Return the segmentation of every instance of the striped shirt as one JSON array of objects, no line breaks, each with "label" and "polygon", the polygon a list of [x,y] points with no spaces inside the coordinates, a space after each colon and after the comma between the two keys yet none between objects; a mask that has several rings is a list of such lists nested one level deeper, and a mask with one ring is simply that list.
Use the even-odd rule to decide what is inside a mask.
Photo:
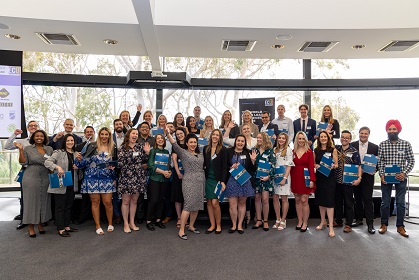
[{"label": "striped shirt", "polygon": [[401,168],[401,172],[407,175],[414,168],[415,160],[411,144],[407,141],[400,139],[395,143],[391,143],[391,140],[386,140],[380,143],[378,152],[379,162],[378,160],[379,175],[384,176],[385,165],[397,165]]},{"label": "striped shirt", "polygon": [[[336,178],[338,183],[342,184],[343,180],[343,178],[344,164],[352,164],[359,165],[361,164],[360,157],[359,153],[356,148],[351,145],[345,150],[343,149],[342,145],[336,145],[336,149],[338,154],[338,162],[339,162],[338,166],[335,170]],[[352,184],[348,184],[346,185],[350,185]]]}]

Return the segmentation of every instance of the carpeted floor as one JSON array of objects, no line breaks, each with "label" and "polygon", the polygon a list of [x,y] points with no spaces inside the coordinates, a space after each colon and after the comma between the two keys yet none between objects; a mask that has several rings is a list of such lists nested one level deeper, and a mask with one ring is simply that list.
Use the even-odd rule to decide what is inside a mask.
[{"label": "carpeted floor", "polygon": [[[196,226],[203,232],[199,235],[188,232],[189,239],[185,241],[178,238],[174,220],[169,222],[166,229],[156,228],[155,232],[148,231],[144,225],[140,225],[140,231],[129,234],[124,233],[121,225],[116,226],[115,232],[99,236],[95,234],[93,222],[90,221],[78,226],[79,231],[68,238],[58,236],[53,225],[46,227],[47,233],[33,238],[28,238],[27,229],[15,230],[17,222],[3,219],[0,223],[0,279],[199,279],[388,279],[419,279],[419,269],[416,265],[419,257],[419,226],[407,223],[406,228],[411,238],[404,238],[397,233],[395,227],[395,218],[391,217],[389,231],[384,235],[367,233],[365,225],[354,229],[352,233],[343,233],[341,228],[336,230],[336,238],[328,238],[328,229],[316,232],[315,227],[320,220],[310,220],[308,231],[304,233],[294,230],[296,219],[288,220],[288,228],[280,232],[272,229],[268,231],[247,229],[243,235],[227,233],[230,223],[224,220],[222,235],[204,234],[208,221],[199,221]],[[1,198],[1,209],[10,210],[7,205],[17,202]],[[0,214],[4,218],[11,213],[4,214],[0,209]],[[379,228],[379,219],[375,220],[375,227]]]}]

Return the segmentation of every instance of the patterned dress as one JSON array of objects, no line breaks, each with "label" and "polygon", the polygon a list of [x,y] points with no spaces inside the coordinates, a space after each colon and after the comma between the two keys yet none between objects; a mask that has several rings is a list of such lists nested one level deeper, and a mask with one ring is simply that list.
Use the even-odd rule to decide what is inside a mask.
[{"label": "patterned dress", "polygon": [[148,161],[148,156],[143,149],[144,145],[137,143],[134,147],[127,150],[125,146],[121,146],[118,152],[118,165],[120,169],[118,184],[118,194],[133,194],[144,193],[146,189],[147,181],[146,172],[142,166],[142,162]]},{"label": "patterned dress", "polygon": [[80,169],[82,168],[86,168],[84,175],[84,178],[81,189],[81,193],[109,193],[116,192],[116,188],[114,182],[116,180],[116,176],[115,171],[108,168],[103,168],[97,167],[98,164],[103,163],[110,162],[112,159],[112,157],[102,152],[98,155],[96,151],[96,154],[89,158],[83,158],[80,162],[76,157],[75,162],[76,166]]},{"label": "patterned dress", "polygon": [[175,142],[172,147],[173,149],[178,155],[182,161],[183,167],[185,173],[182,182],[182,190],[184,198],[184,210],[191,212],[192,211],[204,210],[204,198],[205,176],[203,168],[204,159],[202,154],[195,155],[188,151],[183,149]]},{"label": "patterned dress", "polygon": [[262,153],[260,153],[259,149],[256,149],[257,153],[256,164],[259,165],[259,160],[265,161],[269,161],[271,164],[271,169],[269,170],[269,174],[267,174],[271,177],[266,181],[263,181],[258,178],[255,178],[255,192],[257,193],[261,193],[264,191],[268,191],[271,195],[274,191],[273,181],[274,175],[274,168],[276,164],[276,158],[272,148],[266,150]]},{"label": "patterned dress", "polygon": [[[275,154],[276,158],[276,163],[275,167],[283,166],[287,167],[289,166],[293,167],[294,166],[293,157],[293,153],[290,147],[287,147],[286,155],[285,156],[281,156],[282,150]],[[288,178],[286,182],[283,186],[274,183],[274,186],[275,194],[280,195],[290,195],[291,193],[290,184],[291,186],[291,176],[288,176]]]},{"label": "patterned dress", "polygon": [[[226,186],[226,192],[225,196],[228,198],[233,197],[253,197],[255,194],[253,187],[252,189],[252,184],[250,180],[243,184],[243,186],[242,186],[235,180],[233,176],[230,176]],[[242,155],[238,154],[233,156],[231,160],[231,164],[236,164],[234,163],[240,162],[241,165],[246,166],[245,163],[245,159],[241,159],[241,156]]]}]

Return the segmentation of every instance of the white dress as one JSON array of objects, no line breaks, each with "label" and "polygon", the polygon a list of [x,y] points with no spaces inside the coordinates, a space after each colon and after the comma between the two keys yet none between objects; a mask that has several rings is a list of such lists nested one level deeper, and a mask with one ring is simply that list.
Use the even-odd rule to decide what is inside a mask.
[{"label": "white dress", "polygon": [[[281,152],[277,153],[275,153],[276,159],[276,163],[275,167],[284,166],[294,166],[293,157],[293,153],[290,147],[287,147],[287,151],[285,156],[284,157],[280,156]],[[290,195],[291,193],[290,184],[291,186],[291,176],[288,176],[287,182],[285,185],[281,186],[278,184],[274,184],[274,193],[278,195]]]}]

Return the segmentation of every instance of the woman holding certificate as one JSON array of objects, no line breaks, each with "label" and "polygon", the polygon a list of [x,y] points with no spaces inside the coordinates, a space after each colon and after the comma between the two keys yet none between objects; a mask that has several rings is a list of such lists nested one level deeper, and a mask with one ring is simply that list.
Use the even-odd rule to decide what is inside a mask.
[{"label": "woman holding certificate", "polygon": [[315,203],[319,205],[321,220],[320,224],[316,228],[317,230],[321,230],[326,227],[327,223],[325,218],[326,212],[329,220],[329,236],[334,237],[335,235],[333,227],[334,215],[334,207],[336,183],[336,179],[335,172],[332,170],[338,166],[338,155],[333,143],[332,139],[329,133],[323,130],[319,135],[316,147],[314,151],[315,155],[316,180]]},{"label": "woman holding certificate", "polygon": [[164,206],[164,196],[171,176],[169,151],[165,149],[166,141],[163,134],[157,134],[155,144],[150,153],[148,161],[148,167],[150,178],[150,182],[147,191],[148,204],[147,219],[147,229],[154,231],[155,229],[154,224],[160,228],[165,228],[165,226],[160,219],[162,215]]},{"label": "woman holding certificate", "polygon": [[187,150],[182,149],[168,132],[167,136],[173,147],[172,147],[182,161],[184,172],[184,179],[182,183],[182,190],[184,197],[184,208],[181,215],[181,226],[178,235],[182,240],[187,240],[187,236],[185,233],[185,226],[189,216],[190,216],[190,220],[189,231],[198,234],[200,233],[194,226],[195,221],[199,210],[203,210],[204,196],[203,198],[205,175],[203,169],[204,159],[198,148],[198,137],[194,134],[188,134],[185,139]]},{"label": "woman holding certificate", "polygon": [[298,223],[295,230],[299,230],[304,233],[307,229],[310,210],[308,202],[309,196],[314,192],[316,177],[314,167],[314,158],[312,150],[309,147],[307,136],[304,132],[300,131],[295,135],[294,148],[294,162],[295,166],[291,168],[291,189],[295,196],[296,210],[298,219]]},{"label": "woman holding certificate", "polygon": [[[172,150],[173,171],[172,187],[171,200],[175,203],[175,207],[177,215],[177,227],[180,228],[180,224],[182,205],[184,201],[182,189],[183,169],[181,169],[181,164],[180,160],[176,151]],[[186,130],[182,127],[178,127],[175,132],[176,139],[177,145],[183,149],[187,149],[185,142],[186,134]]]},{"label": "woman holding certificate", "polygon": [[274,190],[272,178],[274,175],[274,167],[276,163],[276,158],[273,152],[272,143],[269,137],[266,133],[262,132],[257,134],[257,143],[256,148],[257,156],[256,160],[257,166],[257,170],[255,180],[255,206],[257,222],[251,229],[258,229],[262,224],[262,210],[263,212],[263,230],[268,232],[269,228],[268,220],[269,210],[269,195],[273,193]]},{"label": "woman holding certificate", "polygon": [[57,173],[59,177],[65,176],[65,171],[70,171],[70,175],[72,180],[73,184],[66,186],[61,186],[58,188],[48,188],[48,192],[54,194],[55,206],[55,225],[56,225],[58,234],[63,237],[70,237],[69,232],[77,232],[78,230],[70,227],[71,211],[75,195],[74,190],[74,181],[77,184],[78,177],[76,172],[77,168],[74,163],[75,140],[73,134],[66,134],[63,138],[61,150],[56,150],[44,163],[45,167],[51,171]]},{"label": "woman holding certificate", "polygon": [[[247,197],[251,197],[254,196],[254,190],[249,179],[241,185],[234,177],[227,173],[227,177],[226,196],[229,200],[229,208],[232,225],[228,232],[233,233],[237,230],[240,234],[244,234],[243,223],[246,211],[246,203]],[[255,163],[257,155],[255,150],[251,152],[245,147],[247,146],[246,137],[243,135],[237,135],[234,144],[233,148],[227,149],[227,166],[229,170],[237,169],[240,164],[247,172],[252,174],[256,169]]]},{"label": "woman holding certificate", "polygon": [[34,224],[38,225],[39,234],[46,234],[42,223],[47,222],[51,219],[51,201],[50,196],[47,192],[49,183],[48,170],[44,165],[45,160],[53,153],[52,148],[48,146],[48,137],[45,131],[41,130],[36,130],[31,136],[29,142],[30,145],[23,148],[22,143],[15,142],[14,144],[19,150],[19,163],[27,166],[23,175],[22,182],[24,205],[22,223],[29,225],[28,234],[29,232],[29,237],[33,238],[37,236],[34,229]]},{"label": "woman holding certificate", "polygon": [[204,158],[204,167],[206,180],[205,185],[205,191],[207,202],[207,209],[211,225],[206,231],[207,235],[215,231],[215,234],[221,234],[221,210],[218,198],[215,193],[215,189],[219,181],[222,187],[221,192],[224,192],[226,187],[227,166],[226,149],[222,143],[222,132],[218,129],[216,129],[211,132],[209,144],[203,148]]},{"label": "woman holding certificate", "polygon": [[145,192],[147,181],[145,170],[143,169],[141,164],[148,159],[148,155],[150,152],[150,146],[146,141],[144,145],[138,143],[138,130],[134,129],[129,129],[125,135],[124,140],[118,152],[118,165],[120,169],[118,184],[118,192],[122,197],[122,201],[121,210],[124,223],[124,232],[129,233],[133,230],[138,232],[139,228],[135,224],[134,220],[137,207],[137,201],[140,194]]},{"label": "woman holding certificate", "polygon": [[[288,146],[289,142],[289,137],[287,133],[281,132],[278,136],[276,142],[277,143],[274,151],[276,158],[276,163],[275,168],[282,168],[284,172],[282,178],[278,178],[277,179],[275,175],[274,183],[274,187],[273,204],[275,211],[276,217],[276,221],[273,227],[278,229],[279,231],[286,228],[286,220],[289,207],[288,196],[291,194],[290,185],[291,178],[290,177],[291,167],[294,166],[293,157],[293,153],[290,147]],[[282,207],[282,216],[281,218],[280,207],[279,197],[281,197]]]},{"label": "woman holding certificate", "polygon": [[116,191],[116,175],[114,170],[117,162],[113,161],[114,142],[113,142],[110,128],[104,127],[98,131],[98,140],[89,144],[84,157],[79,152],[74,162],[79,169],[85,168],[84,178],[81,189],[81,193],[88,193],[90,197],[92,205],[92,213],[95,223],[96,233],[103,236],[104,232],[100,224],[100,201],[102,201],[105,207],[108,224],[107,232],[113,232],[114,228],[112,224],[113,209],[112,202],[112,193]]}]

